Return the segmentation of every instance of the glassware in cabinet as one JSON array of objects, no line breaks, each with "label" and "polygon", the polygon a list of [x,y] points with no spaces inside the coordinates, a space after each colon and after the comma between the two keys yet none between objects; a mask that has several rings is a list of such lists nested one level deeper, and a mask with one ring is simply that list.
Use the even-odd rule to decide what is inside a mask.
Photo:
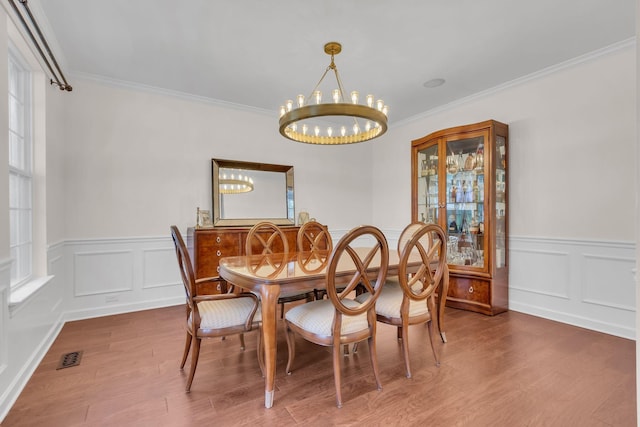
[{"label": "glassware in cabinet", "polygon": [[418,168],[420,176],[417,183],[417,209],[418,211],[417,220],[427,223],[438,223],[439,188],[438,169],[438,154],[437,147],[429,147],[417,154],[417,158],[418,164],[415,166]]}]

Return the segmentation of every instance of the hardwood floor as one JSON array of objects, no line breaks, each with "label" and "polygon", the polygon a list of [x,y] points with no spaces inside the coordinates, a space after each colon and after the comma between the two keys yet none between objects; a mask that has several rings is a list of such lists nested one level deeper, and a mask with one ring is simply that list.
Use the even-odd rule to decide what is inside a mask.
[{"label": "hardwood floor", "polygon": [[[435,367],[425,326],[412,326],[410,333],[413,380],[405,379],[401,352],[394,328],[378,323],[378,354],[383,391],[377,392],[365,342],[356,353],[343,359],[343,409],[336,409],[330,350],[298,340],[293,374],[285,376],[286,348],[283,330],[279,331],[275,403],[273,409],[264,409],[264,384],[256,358],[256,332],[245,335],[247,350],[240,351],[238,337],[204,341],[191,393],[184,392],[187,373],[178,369],[184,343],[184,308],[179,306],[67,323],[4,421],[3,426],[69,426],[314,425],[548,426],[636,426],[635,342],[511,311],[494,317],[450,309],[445,314],[448,343],[438,345],[442,366]],[[80,366],[56,370],[61,354],[83,350]]]}]

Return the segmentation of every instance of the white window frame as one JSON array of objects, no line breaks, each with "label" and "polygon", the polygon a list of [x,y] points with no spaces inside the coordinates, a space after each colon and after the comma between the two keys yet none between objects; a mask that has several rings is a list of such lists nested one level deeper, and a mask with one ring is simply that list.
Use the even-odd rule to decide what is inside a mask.
[{"label": "white window frame", "polygon": [[[10,250],[12,259],[11,274],[11,290],[15,290],[33,279],[34,271],[34,246],[33,242],[34,228],[33,222],[34,190],[33,172],[34,168],[32,72],[17,48],[10,42],[8,64],[9,88],[8,92],[9,104],[9,153],[10,197]],[[22,153],[16,154],[11,140],[16,140],[18,145],[23,144]],[[16,94],[12,89],[11,79],[16,76],[12,73],[17,73]],[[10,184],[17,181],[19,185]]]}]

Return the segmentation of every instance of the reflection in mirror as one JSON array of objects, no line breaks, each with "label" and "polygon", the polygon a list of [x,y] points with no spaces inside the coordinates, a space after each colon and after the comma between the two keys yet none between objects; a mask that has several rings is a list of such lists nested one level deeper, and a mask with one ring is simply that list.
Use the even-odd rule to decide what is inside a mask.
[{"label": "reflection in mirror", "polygon": [[212,159],[212,182],[214,226],[245,226],[252,225],[265,220],[281,225],[294,225],[294,201],[293,166],[266,164],[216,159]]}]

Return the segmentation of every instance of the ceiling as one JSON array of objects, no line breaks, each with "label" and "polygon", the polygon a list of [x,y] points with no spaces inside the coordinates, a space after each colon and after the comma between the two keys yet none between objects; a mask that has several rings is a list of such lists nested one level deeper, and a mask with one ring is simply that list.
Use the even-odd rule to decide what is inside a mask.
[{"label": "ceiling", "polygon": [[[331,60],[322,49],[326,41],[339,41],[344,48],[335,60],[346,91],[357,90],[362,94],[373,93],[388,104],[390,125],[440,106],[634,37],[635,33],[635,0],[316,0],[237,0],[233,1],[183,0],[38,0],[29,2],[71,86],[75,77],[88,77],[158,88],[259,109],[277,117],[279,105],[299,94],[309,95]],[[423,84],[434,78],[446,79],[445,85],[426,89]]]}]

